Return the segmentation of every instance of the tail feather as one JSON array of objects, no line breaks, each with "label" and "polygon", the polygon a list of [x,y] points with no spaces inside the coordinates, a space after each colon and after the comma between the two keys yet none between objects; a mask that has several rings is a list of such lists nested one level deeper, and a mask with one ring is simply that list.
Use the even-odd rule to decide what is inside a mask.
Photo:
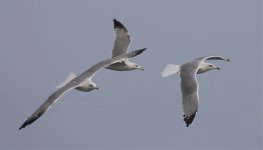
[{"label": "tail feather", "polygon": [[164,69],[161,75],[163,77],[167,77],[176,73],[179,73],[180,71],[180,65],[168,64]]}]

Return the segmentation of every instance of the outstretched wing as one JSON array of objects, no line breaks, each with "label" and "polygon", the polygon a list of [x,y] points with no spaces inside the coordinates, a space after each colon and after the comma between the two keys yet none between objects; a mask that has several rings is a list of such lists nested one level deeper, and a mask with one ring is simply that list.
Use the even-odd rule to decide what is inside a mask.
[{"label": "outstretched wing", "polygon": [[72,89],[73,89],[79,85],[75,82],[71,82],[69,83],[63,87],[62,87],[54,92],[54,93],[50,95],[46,101],[29,117],[20,127],[19,130],[26,127],[26,126],[31,124],[32,123],[45,113],[51,106],[54,103],[60,99],[58,98],[60,98],[68,91]]},{"label": "outstretched wing", "polygon": [[114,44],[112,52],[112,58],[119,55],[126,53],[127,53],[129,46],[131,42],[131,39],[127,29],[118,21],[116,19],[112,20],[114,21],[115,39]]},{"label": "outstretched wing", "polygon": [[26,126],[31,124],[32,123],[45,113],[51,106],[54,103],[60,99],[66,92],[79,86],[83,81],[87,79],[91,79],[100,69],[105,67],[113,63],[115,63],[123,59],[128,58],[134,57],[140,54],[147,49],[145,47],[144,49],[136,50],[129,53],[124,54],[113,58],[102,61],[94,65],[86,71],[79,75],[78,77],[74,78],[64,86],[57,90],[52,94],[48,97],[48,98],[32,115],[20,126],[19,130],[26,127]]},{"label": "outstretched wing", "polygon": [[230,59],[226,59],[220,56],[203,56],[205,57],[200,57],[193,60],[195,61],[199,61],[212,60],[219,60],[230,61]]},{"label": "outstretched wing", "polygon": [[184,115],[183,116],[187,127],[192,123],[195,117],[196,113],[198,109],[198,103],[199,99],[198,94],[198,83],[196,77],[197,66],[194,65],[190,63],[189,64],[185,64],[181,66],[180,76],[181,78],[180,87],[181,85],[182,99],[182,103]]}]

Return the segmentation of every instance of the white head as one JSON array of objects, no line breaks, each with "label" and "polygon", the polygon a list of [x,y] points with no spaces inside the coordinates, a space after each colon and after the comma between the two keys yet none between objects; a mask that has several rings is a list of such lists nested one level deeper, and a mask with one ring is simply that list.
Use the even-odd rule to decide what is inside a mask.
[{"label": "white head", "polygon": [[128,64],[126,61],[126,63],[131,70],[133,70],[138,69],[143,71],[144,70],[141,66],[137,64],[132,62],[128,62]]},{"label": "white head", "polygon": [[98,90],[99,89],[94,82],[90,82],[89,87],[91,90],[96,89]]},{"label": "white head", "polygon": [[205,63],[204,62],[200,64],[198,69],[197,74],[203,73],[214,69],[220,70],[221,69],[213,64],[207,63]]},{"label": "white head", "polygon": [[97,89],[99,89],[94,82],[90,81],[86,82],[85,82],[80,86],[76,88],[76,89],[80,91],[87,92],[91,91],[95,89],[99,90]]}]

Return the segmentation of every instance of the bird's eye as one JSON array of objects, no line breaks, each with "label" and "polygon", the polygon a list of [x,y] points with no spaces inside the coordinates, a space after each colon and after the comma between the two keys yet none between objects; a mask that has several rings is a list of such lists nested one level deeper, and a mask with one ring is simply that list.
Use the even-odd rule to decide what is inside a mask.
[{"label": "bird's eye", "polygon": [[209,67],[213,67],[214,66],[210,64]]}]

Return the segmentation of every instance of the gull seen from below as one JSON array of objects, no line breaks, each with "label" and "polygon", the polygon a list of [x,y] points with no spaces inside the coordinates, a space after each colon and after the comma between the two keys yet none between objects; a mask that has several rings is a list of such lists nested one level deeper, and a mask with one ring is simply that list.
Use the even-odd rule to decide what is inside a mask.
[{"label": "gull seen from below", "polygon": [[198,103],[199,99],[198,92],[198,86],[199,86],[196,78],[196,74],[200,74],[206,72],[210,70],[214,70],[215,69],[219,70],[221,69],[213,64],[212,64],[204,62],[206,60],[220,60],[229,61],[231,60],[218,56],[206,56],[208,57],[203,57],[197,58],[189,62],[182,65],[180,65],[168,64],[164,69],[162,73],[162,77],[167,77],[176,73],[180,73],[180,77],[181,79],[180,83],[182,95],[182,104],[184,115],[183,115],[186,126],[187,127],[192,123],[198,110]]},{"label": "gull seen from below", "polygon": [[[121,23],[115,19],[112,21],[114,22],[115,38],[114,45],[112,51],[112,57],[127,53],[127,52],[132,40],[131,41],[130,35],[128,31],[123,25],[122,23]],[[112,64],[106,67],[108,69],[118,71],[128,71],[137,69],[142,70],[144,70],[141,66],[128,60],[128,58],[113,64]]]},{"label": "gull seen from below", "polygon": [[136,50],[129,53],[122,54],[113,58],[104,60],[94,65],[84,72],[78,76],[76,78],[74,74],[73,75],[71,74],[72,79],[67,81],[65,81],[60,85],[56,91],[52,93],[44,103],[23,123],[19,128],[19,130],[26,127],[26,126],[31,124],[32,123],[45,113],[51,106],[53,104],[57,101],[67,92],[72,89],[76,89],[78,90],[87,92],[98,88],[94,82],[92,82],[92,77],[101,69],[109,65],[128,58],[134,57],[140,54],[147,49],[145,47],[144,49]]}]

